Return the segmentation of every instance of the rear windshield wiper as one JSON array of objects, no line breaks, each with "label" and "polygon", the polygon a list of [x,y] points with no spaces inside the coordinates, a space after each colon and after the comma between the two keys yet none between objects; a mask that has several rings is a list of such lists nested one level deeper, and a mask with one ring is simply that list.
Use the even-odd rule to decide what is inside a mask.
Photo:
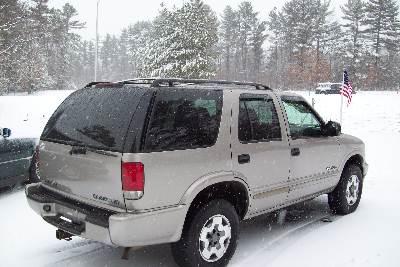
[{"label": "rear windshield wiper", "polygon": [[97,149],[85,146],[84,147],[80,146],[73,146],[70,151],[69,153],[72,155],[75,154],[84,154],[84,156],[87,152],[88,151],[103,155],[108,156],[116,157],[118,156],[114,154],[100,149]]}]

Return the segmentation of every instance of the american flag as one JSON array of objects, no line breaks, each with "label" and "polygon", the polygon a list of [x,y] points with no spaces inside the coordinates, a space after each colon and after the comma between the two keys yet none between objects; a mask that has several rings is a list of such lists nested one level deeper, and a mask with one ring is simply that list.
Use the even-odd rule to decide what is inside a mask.
[{"label": "american flag", "polygon": [[352,99],[352,92],[353,92],[351,83],[349,80],[348,74],[346,70],[344,70],[343,77],[343,83],[340,90],[341,95],[345,96],[347,99],[348,105],[351,103]]}]

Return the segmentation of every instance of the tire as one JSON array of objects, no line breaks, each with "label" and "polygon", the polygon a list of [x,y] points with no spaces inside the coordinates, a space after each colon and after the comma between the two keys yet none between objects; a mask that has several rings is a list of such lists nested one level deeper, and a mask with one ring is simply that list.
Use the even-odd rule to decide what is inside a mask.
[{"label": "tire", "polygon": [[331,210],[335,213],[341,215],[345,215],[354,212],[357,208],[360,202],[362,193],[363,185],[363,180],[361,168],[357,165],[353,164],[348,164],[345,168],[341,176],[339,183],[336,187],[334,191],[328,194],[328,202]]},{"label": "tire", "polygon": [[[236,249],[238,237],[239,225],[239,218],[235,209],[228,201],[221,199],[211,201],[203,207],[188,220],[185,224],[181,239],[178,242],[171,244],[172,254],[177,264],[182,267],[197,266],[205,267],[218,266],[226,266],[233,255]],[[230,238],[226,238],[227,233],[230,229]],[[205,248],[208,242],[209,249]]]}]

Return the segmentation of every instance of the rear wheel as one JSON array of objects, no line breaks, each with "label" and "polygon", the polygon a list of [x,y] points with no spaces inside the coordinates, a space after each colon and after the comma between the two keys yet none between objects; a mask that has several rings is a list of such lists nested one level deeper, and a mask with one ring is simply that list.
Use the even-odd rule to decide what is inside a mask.
[{"label": "rear wheel", "polygon": [[239,218],[233,206],[227,200],[218,199],[210,202],[201,208],[187,223],[184,228],[181,239],[176,243],[172,244],[172,253],[175,260],[180,266],[226,266],[235,252],[238,238]]},{"label": "rear wheel", "polygon": [[345,168],[343,172],[339,183],[335,189],[332,193],[328,194],[328,199],[329,205],[332,211],[338,214],[345,215],[354,212],[357,208],[361,199],[363,182],[362,177],[362,173],[361,169],[358,165],[352,164],[348,164]]}]

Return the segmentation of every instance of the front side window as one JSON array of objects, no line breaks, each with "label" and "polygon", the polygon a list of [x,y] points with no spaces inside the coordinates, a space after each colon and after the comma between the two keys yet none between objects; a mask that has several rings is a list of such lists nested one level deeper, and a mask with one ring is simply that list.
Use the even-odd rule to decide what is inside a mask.
[{"label": "front side window", "polygon": [[314,113],[307,103],[303,101],[298,100],[294,100],[282,99],[283,103],[287,116],[290,130],[290,134],[293,139],[309,137],[317,137],[321,136],[321,122]]},{"label": "front side window", "polygon": [[259,97],[246,97],[244,96],[240,98],[239,107],[239,140],[244,143],[249,142],[255,142],[277,140],[281,140],[281,131],[278,118],[275,107],[271,98],[261,96]]},{"label": "front side window", "polygon": [[158,91],[155,101],[145,140],[144,151],[151,152],[169,150],[181,150],[212,146],[216,142],[219,130],[222,108],[222,91],[214,90],[180,89],[165,89]]}]

